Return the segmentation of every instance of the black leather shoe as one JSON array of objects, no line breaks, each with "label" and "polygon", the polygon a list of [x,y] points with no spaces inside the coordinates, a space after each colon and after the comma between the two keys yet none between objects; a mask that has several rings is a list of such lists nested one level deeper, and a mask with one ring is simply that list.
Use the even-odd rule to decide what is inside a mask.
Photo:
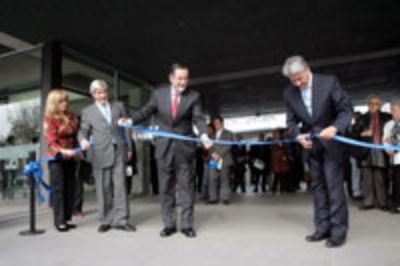
[{"label": "black leather shoe", "polygon": [[346,240],[346,237],[339,237],[333,238],[334,237],[330,238],[326,241],[325,246],[329,248],[336,248],[341,246],[345,244]]},{"label": "black leather shoe", "polygon": [[329,234],[325,233],[326,234],[316,232],[311,235],[306,236],[306,241],[311,242],[316,242],[324,240],[329,238]]},{"label": "black leather shoe", "polygon": [[196,237],[196,233],[194,229],[192,228],[185,228],[187,229],[183,229],[181,230],[182,234],[183,234],[187,237],[190,238],[194,238]]},{"label": "black leather shoe", "polygon": [[67,225],[63,224],[59,225],[57,225],[55,226],[57,230],[57,231],[62,232],[67,232],[69,229]]},{"label": "black leather shoe", "polygon": [[210,200],[206,203],[211,205],[218,204],[218,200]]},{"label": "black leather shoe", "polygon": [[230,201],[228,200],[223,200],[223,204],[225,205],[229,205],[230,203]]},{"label": "black leather shoe", "polygon": [[176,227],[168,227],[164,228],[160,233],[160,236],[163,237],[168,237],[177,232]]},{"label": "black leather shoe", "polygon": [[98,229],[99,234],[100,233],[104,233],[110,230],[111,228],[111,226],[107,224],[103,224],[105,225],[100,225]]},{"label": "black leather shoe", "polygon": [[115,229],[119,230],[123,230],[129,232],[135,232],[137,230],[135,226],[130,224],[126,224],[124,225],[119,225],[115,226]]},{"label": "black leather shoe", "polygon": [[77,227],[77,225],[76,224],[68,223],[66,225],[68,229],[76,229]]}]

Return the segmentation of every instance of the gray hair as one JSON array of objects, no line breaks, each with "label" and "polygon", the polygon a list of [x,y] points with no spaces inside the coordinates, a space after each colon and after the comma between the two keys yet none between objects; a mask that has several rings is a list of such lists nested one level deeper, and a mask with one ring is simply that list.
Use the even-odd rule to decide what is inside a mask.
[{"label": "gray hair", "polygon": [[92,94],[94,93],[96,89],[102,88],[108,90],[109,87],[106,81],[99,79],[95,79],[97,80],[93,80],[90,85],[90,93]]},{"label": "gray hair", "polygon": [[309,68],[309,64],[307,62],[302,56],[298,55],[294,56],[292,56],[286,59],[286,60],[282,68],[282,74],[287,77],[297,74],[303,71],[308,68]]},{"label": "gray hair", "polygon": [[391,105],[394,106],[400,107],[400,98],[395,98],[391,100]]},{"label": "gray hair", "polygon": [[367,103],[368,103],[373,100],[378,100],[382,105],[382,100],[380,96],[376,94],[371,94],[369,95],[368,95],[367,99]]}]

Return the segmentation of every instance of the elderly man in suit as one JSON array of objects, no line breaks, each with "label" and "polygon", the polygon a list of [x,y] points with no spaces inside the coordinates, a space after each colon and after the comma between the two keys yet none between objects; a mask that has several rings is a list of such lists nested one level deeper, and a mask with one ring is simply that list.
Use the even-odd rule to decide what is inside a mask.
[{"label": "elderly man in suit", "polygon": [[[344,161],[343,145],[331,139],[338,133],[345,134],[350,126],[352,118],[352,104],[349,97],[335,76],[312,73],[311,69],[305,59],[300,56],[294,56],[287,59],[282,69],[283,75],[289,78],[291,85],[284,92],[284,98],[287,108],[287,121],[289,133],[292,137],[296,137],[305,150],[312,177],[312,188],[314,196],[314,222],[316,229],[314,233],[306,237],[306,241],[313,242],[327,239],[326,247],[339,247],[345,243],[348,227],[348,210],[344,188],[344,173],[343,169]],[[319,134],[319,139],[310,139],[310,134]],[[298,127],[301,122],[302,128]]]},{"label": "elderly man in suit", "polygon": [[[168,237],[177,232],[177,226],[176,222],[177,218],[176,209],[175,186],[177,183],[181,210],[181,217],[180,222],[181,232],[187,237],[195,237],[196,233],[193,227],[194,223],[194,163],[196,148],[196,144],[194,143],[166,138],[157,138],[155,155],[157,162],[159,182],[159,189],[161,200],[161,208],[164,227],[160,234],[161,237]],[[189,81],[189,71],[188,67],[178,64],[174,64],[171,68],[169,76],[170,85],[153,91],[149,101],[142,109],[132,115],[131,119],[133,124],[139,123],[150,118],[153,114],[157,119],[160,130],[179,134],[192,137],[194,136],[193,127],[193,123],[196,125],[200,133],[203,143],[206,148],[210,148],[212,144],[207,135],[207,127],[203,115],[201,102],[199,93],[187,88]]]},{"label": "elderly man in suit", "polygon": [[92,165],[95,178],[98,208],[100,216],[100,226],[97,230],[101,233],[108,231],[113,224],[116,229],[124,230],[130,232],[136,231],[136,227],[128,223],[129,215],[129,207],[127,197],[125,182],[125,163],[131,154],[127,152],[127,146],[131,151],[131,138],[126,137],[126,132],[117,126],[118,119],[126,116],[125,110],[122,104],[117,102],[109,102],[108,95],[108,86],[106,82],[102,80],[94,80],[90,85],[90,92],[93,97],[95,102],[82,111],[80,129],[78,133],[78,138],[83,149],[89,149],[90,145],[89,140],[92,140],[94,144],[92,148]]},{"label": "elderly man in suit", "polygon": [[[212,157],[218,165],[218,169],[210,169],[209,192],[209,204],[214,204],[218,203],[218,177],[220,177],[220,197],[224,205],[228,205],[230,202],[230,191],[231,193],[230,180],[231,168],[233,164],[232,151],[232,147],[227,145],[215,145],[212,151]],[[222,140],[233,141],[233,134],[228,130],[224,128],[224,122],[222,116],[218,116],[214,118],[213,123],[215,128],[215,132],[213,138],[217,140]]]}]

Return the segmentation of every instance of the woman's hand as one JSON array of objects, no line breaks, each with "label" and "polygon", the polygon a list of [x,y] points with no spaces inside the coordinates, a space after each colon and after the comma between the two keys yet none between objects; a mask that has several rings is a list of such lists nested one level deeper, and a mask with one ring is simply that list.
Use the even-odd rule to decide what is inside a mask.
[{"label": "woman's hand", "polygon": [[63,156],[68,157],[72,157],[74,156],[76,152],[72,149],[61,149],[60,151]]}]

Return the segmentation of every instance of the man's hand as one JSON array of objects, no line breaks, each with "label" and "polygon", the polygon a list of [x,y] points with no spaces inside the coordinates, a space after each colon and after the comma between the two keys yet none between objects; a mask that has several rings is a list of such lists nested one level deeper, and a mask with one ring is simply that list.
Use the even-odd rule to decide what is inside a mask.
[{"label": "man's hand", "polygon": [[124,117],[119,119],[118,120],[117,122],[118,126],[125,126],[132,125],[132,120],[128,118]]},{"label": "man's hand", "polygon": [[219,154],[215,153],[213,153],[212,156],[215,161],[218,162],[220,159],[221,158]]},{"label": "man's hand", "polygon": [[372,129],[367,129],[369,130],[366,130],[362,132],[361,131],[361,136],[364,137],[369,137],[373,136],[373,132]]},{"label": "man's hand", "polygon": [[133,157],[133,153],[132,152],[128,152],[128,159],[127,157],[128,161],[131,161]]},{"label": "man's hand", "polygon": [[308,150],[312,149],[312,141],[310,139],[310,133],[305,133],[307,134],[301,134],[297,136],[297,140],[303,147],[303,148]]},{"label": "man's hand", "polygon": [[208,134],[202,134],[200,140],[201,138],[202,143],[205,148],[206,149],[208,150],[212,148],[213,147],[213,143],[212,142],[207,135]]},{"label": "man's hand", "polygon": [[334,137],[336,136],[337,132],[337,128],[334,126],[329,126],[321,131],[319,135],[320,138],[326,140],[330,140]]},{"label": "man's hand", "polygon": [[84,138],[83,138],[80,143],[81,146],[83,150],[88,150],[90,148],[90,144],[88,140]]},{"label": "man's hand", "polygon": [[72,149],[61,149],[60,151],[63,156],[66,157],[73,157],[75,155],[75,151]]}]

